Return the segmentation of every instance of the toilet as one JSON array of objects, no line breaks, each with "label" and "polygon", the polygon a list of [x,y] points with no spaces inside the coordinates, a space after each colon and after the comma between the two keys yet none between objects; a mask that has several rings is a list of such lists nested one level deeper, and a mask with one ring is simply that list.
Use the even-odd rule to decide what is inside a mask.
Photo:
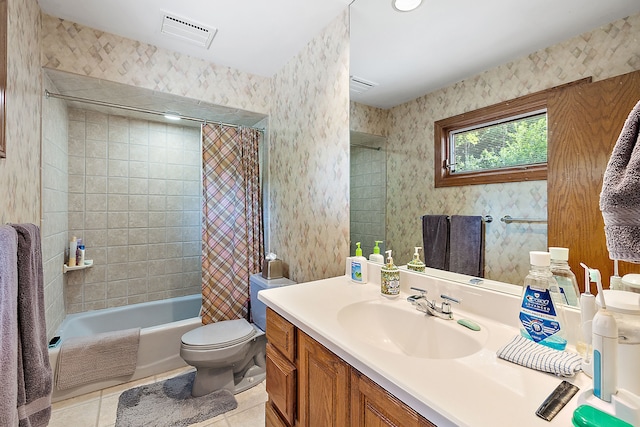
[{"label": "toilet", "polygon": [[267,280],[259,273],[250,276],[250,304],[253,323],[240,319],[222,321],[202,326],[183,334],[181,341],[180,355],[186,363],[196,368],[196,374],[192,388],[192,397],[199,397],[217,390],[226,389],[235,394],[246,390],[262,382],[266,375],[265,362],[266,340],[266,307],[257,297],[259,290],[294,284],[295,282],[285,278]]}]

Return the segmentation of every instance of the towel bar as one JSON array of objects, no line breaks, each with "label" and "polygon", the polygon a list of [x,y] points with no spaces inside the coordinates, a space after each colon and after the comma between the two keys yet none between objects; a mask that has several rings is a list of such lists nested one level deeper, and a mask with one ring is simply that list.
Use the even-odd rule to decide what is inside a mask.
[{"label": "towel bar", "polygon": [[501,218],[501,221],[507,224],[514,223],[512,222],[525,223],[545,223],[548,221],[545,219],[521,218],[514,218],[509,215],[506,215]]},{"label": "towel bar", "polygon": [[[490,215],[484,215],[486,216],[482,216],[482,221],[486,223],[491,223],[493,221],[493,217]],[[451,216],[447,216],[447,220],[450,220],[451,218]]]}]

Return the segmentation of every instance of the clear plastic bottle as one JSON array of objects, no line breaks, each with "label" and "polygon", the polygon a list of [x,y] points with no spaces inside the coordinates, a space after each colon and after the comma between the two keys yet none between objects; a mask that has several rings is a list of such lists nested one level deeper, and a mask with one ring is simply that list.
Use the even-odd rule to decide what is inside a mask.
[{"label": "clear plastic bottle", "polygon": [[524,282],[519,319],[521,324],[521,335],[538,343],[557,350],[564,350],[567,344],[564,314],[564,305],[559,287],[550,269],[550,252],[531,251],[530,256],[531,269]]},{"label": "clear plastic bottle", "polygon": [[565,304],[575,307],[579,306],[579,297],[580,293],[576,277],[570,268],[568,263],[569,249],[560,247],[550,247],[549,250],[551,260],[550,263],[550,269],[563,295],[563,300]]}]

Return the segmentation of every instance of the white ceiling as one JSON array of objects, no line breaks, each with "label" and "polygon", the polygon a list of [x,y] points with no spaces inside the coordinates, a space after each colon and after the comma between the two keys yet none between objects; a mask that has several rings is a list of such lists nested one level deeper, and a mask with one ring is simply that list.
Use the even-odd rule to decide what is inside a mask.
[{"label": "white ceiling", "polygon": [[[351,99],[367,105],[388,108],[415,98],[615,20],[640,12],[640,0],[426,0],[415,12],[405,13],[396,12],[391,6],[391,0],[184,0],[179,2],[170,0],[38,0],[45,13],[91,27],[201,58],[211,62],[261,76],[272,76],[303,48],[308,42],[351,3],[350,19],[351,47],[351,74],[380,85],[362,94],[351,93]],[[209,50],[160,33],[163,11],[218,29]]]}]

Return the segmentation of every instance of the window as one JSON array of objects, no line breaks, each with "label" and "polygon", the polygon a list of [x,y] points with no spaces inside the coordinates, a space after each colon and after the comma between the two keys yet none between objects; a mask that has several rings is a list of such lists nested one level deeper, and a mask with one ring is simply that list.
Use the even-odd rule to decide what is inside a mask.
[{"label": "window", "polygon": [[435,122],[435,187],[442,187],[546,179],[547,165],[547,126],[546,103],[550,89],[446,119]]}]

